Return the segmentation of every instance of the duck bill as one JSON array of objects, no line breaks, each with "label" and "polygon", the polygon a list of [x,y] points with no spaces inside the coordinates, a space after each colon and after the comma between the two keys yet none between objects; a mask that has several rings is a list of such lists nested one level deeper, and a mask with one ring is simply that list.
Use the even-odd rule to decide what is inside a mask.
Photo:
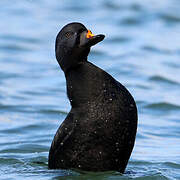
[{"label": "duck bill", "polygon": [[87,43],[88,46],[93,46],[98,43],[102,41],[105,37],[104,35],[100,34],[101,35],[96,35],[90,38]]},{"label": "duck bill", "polygon": [[84,46],[89,47],[93,46],[101,41],[105,38],[105,35],[101,34],[97,35],[92,34],[91,31],[88,30],[88,32],[84,32],[81,34],[80,41],[80,46]]}]

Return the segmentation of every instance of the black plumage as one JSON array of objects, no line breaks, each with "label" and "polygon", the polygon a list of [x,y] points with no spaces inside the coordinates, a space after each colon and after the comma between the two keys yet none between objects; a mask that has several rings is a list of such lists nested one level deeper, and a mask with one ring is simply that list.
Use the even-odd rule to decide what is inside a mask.
[{"label": "black plumage", "polygon": [[126,167],[134,145],[137,126],[137,110],[135,102],[133,98],[126,88],[103,70],[86,60],[91,47],[104,39],[104,35],[94,35],[83,25],[79,23],[70,23],[64,27],[57,36],[56,41],[56,58],[66,77],[67,93],[70,103],[72,107],[66,118],[57,131],[53,140],[49,153],[48,165],[50,169],[59,169],[57,168],[68,169],[75,168],[87,171],[104,171],[115,170],[123,173]]}]

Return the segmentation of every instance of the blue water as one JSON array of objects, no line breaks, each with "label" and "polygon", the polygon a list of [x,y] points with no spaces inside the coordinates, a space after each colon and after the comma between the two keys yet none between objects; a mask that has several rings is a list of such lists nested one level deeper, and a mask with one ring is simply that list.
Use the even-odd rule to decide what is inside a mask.
[{"label": "blue water", "polygon": [[[173,180],[180,179],[180,70],[180,0],[145,0],[97,0],[85,1],[75,0],[52,0],[20,0],[0,0],[0,105],[0,179],[54,179],[113,180],[117,179],[156,180]],[[106,35],[105,40],[92,48],[89,60],[104,69],[127,87],[134,97],[137,103],[139,115],[138,131],[134,150],[124,175],[117,172],[93,173],[79,172],[71,170],[48,170],[47,160],[49,148],[55,132],[66,116],[70,108],[66,95],[65,78],[56,61],[54,53],[54,46],[55,38],[59,30],[66,24],[74,21],[83,22],[94,34],[102,33]]]}]

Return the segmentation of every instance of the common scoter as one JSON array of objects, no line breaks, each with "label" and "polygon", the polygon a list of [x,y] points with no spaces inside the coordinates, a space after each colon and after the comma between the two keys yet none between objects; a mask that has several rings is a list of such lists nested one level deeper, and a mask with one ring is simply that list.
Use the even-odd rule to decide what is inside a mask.
[{"label": "common scoter", "polygon": [[64,26],[57,36],[55,46],[56,58],[65,75],[67,88],[67,95],[71,105],[71,109],[64,121],[60,126],[54,137],[49,153],[48,165],[49,169],[79,169],[87,171],[109,171],[114,170],[123,173],[125,169],[131,154],[134,145],[137,127],[137,110],[135,102],[133,98],[126,88],[106,72],[88,61],[87,58],[91,47],[104,39],[105,35],[95,35],[82,24],[73,22]]}]

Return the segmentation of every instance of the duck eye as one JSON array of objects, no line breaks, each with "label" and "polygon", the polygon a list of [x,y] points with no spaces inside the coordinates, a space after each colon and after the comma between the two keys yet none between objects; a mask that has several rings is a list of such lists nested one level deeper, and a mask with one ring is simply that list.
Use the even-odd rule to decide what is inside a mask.
[{"label": "duck eye", "polygon": [[66,32],[65,35],[66,38],[70,38],[71,34],[72,35],[74,34],[71,32]]}]

